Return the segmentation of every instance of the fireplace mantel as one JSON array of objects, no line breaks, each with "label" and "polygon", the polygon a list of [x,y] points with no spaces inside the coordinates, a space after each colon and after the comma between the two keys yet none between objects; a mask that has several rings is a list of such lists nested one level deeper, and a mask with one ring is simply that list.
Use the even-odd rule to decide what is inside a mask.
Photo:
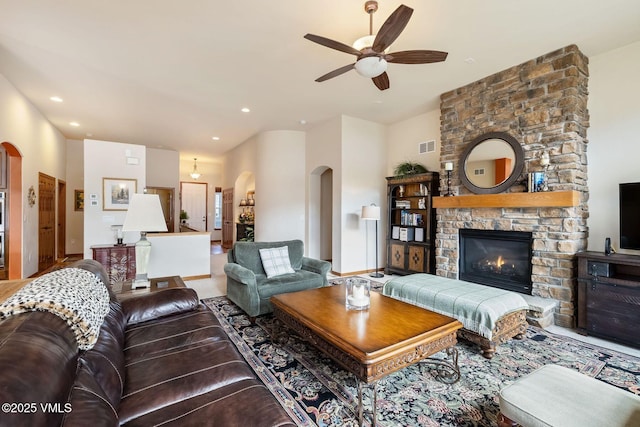
[{"label": "fireplace mantel", "polygon": [[433,197],[433,206],[436,208],[509,208],[532,207],[574,207],[580,205],[580,192],[573,190],[568,191],[534,192],[489,194]]}]

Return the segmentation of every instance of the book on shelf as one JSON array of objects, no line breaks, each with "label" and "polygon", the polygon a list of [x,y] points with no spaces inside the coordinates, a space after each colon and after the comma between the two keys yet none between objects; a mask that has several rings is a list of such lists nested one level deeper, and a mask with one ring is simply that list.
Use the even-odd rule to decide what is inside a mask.
[{"label": "book on shelf", "polygon": [[406,226],[418,226],[423,224],[423,214],[417,213],[412,213],[408,211],[404,210],[401,213],[401,225]]}]

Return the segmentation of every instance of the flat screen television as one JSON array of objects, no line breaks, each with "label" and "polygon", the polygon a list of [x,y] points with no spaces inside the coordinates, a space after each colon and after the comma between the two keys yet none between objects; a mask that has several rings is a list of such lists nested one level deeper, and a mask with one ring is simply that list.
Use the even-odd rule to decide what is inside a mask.
[{"label": "flat screen television", "polygon": [[619,199],[620,221],[620,247],[626,249],[633,249],[640,250],[640,182],[635,183],[625,183],[619,184]]}]

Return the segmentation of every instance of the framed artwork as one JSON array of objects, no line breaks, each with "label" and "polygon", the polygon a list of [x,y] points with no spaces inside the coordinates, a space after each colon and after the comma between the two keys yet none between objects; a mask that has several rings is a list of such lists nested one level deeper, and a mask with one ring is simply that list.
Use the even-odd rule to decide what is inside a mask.
[{"label": "framed artwork", "polygon": [[77,211],[83,211],[84,209],[84,191],[82,190],[75,190],[74,203],[74,210]]},{"label": "framed artwork", "polygon": [[130,199],[137,190],[137,179],[109,178],[103,178],[103,210],[109,211],[128,210]]}]

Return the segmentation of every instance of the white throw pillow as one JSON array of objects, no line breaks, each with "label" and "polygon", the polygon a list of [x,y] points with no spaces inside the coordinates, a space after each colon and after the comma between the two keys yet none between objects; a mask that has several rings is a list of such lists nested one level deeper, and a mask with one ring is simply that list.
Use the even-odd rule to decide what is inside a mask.
[{"label": "white throw pillow", "polygon": [[283,246],[283,247],[259,249],[260,255],[264,269],[268,278],[276,277],[277,276],[291,273],[295,273],[295,271],[292,267],[289,257],[288,246]]}]

